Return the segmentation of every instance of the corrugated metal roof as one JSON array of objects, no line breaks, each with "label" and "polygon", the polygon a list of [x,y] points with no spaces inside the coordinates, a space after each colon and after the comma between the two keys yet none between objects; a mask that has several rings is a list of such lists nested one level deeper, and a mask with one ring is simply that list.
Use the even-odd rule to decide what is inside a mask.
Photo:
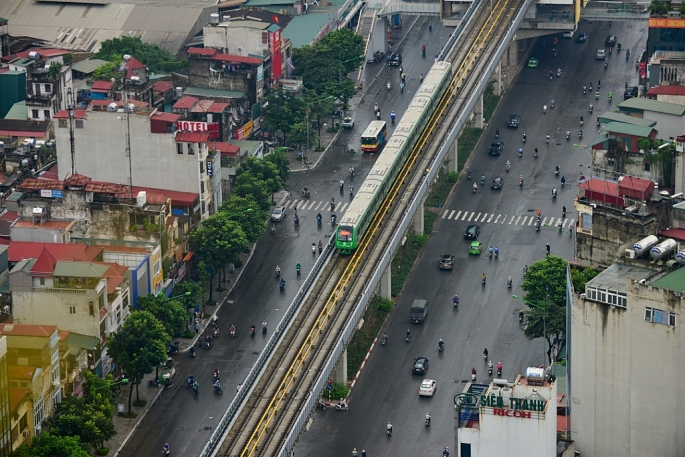
[{"label": "corrugated metal roof", "polygon": [[11,36],[29,36],[45,40],[53,45],[69,49],[78,49],[96,52],[100,47],[100,42],[104,40],[127,35],[140,35],[144,42],[158,45],[175,55],[187,40],[203,25],[204,19],[209,13],[217,11],[217,6],[200,0],[152,1],[141,3],[124,3],[120,1],[113,1],[109,4],[95,6],[72,3],[56,3],[19,0],[1,0],[0,5],[0,17],[9,17],[9,31]]},{"label": "corrugated metal roof", "polygon": [[620,122],[612,122],[602,127],[605,131],[610,133],[628,135],[641,137],[645,138],[649,136],[654,129],[651,127],[642,126]]},{"label": "corrugated metal roof", "polygon": [[100,264],[88,262],[70,262],[58,261],[55,266],[54,271],[54,276],[77,277],[82,277],[101,278],[110,269],[109,265]]},{"label": "corrugated metal roof", "polygon": [[617,122],[622,122],[635,125],[649,127],[654,127],[657,123],[657,121],[649,119],[640,118],[622,113],[610,112],[606,112],[599,115],[600,122],[604,123]]},{"label": "corrugated metal roof", "polygon": [[[323,26],[328,23],[334,12],[329,13],[309,14],[294,17],[282,33],[282,38],[291,39],[293,48],[311,44],[318,34]],[[268,4],[267,0],[264,1]]]},{"label": "corrugated metal roof", "polygon": [[685,105],[681,105],[654,100],[635,97],[618,104],[619,109],[628,109],[645,110],[680,116],[685,115]]},{"label": "corrugated metal roof", "polygon": [[28,115],[28,109],[25,101],[19,101],[21,102],[14,103],[12,107],[5,116],[5,119],[14,119],[23,120],[27,119]]},{"label": "corrugated metal roof", "polygon": [[204,88],[194,87],[188,87],[184,92],[184,94],[197,96],[204,97],[214,97],[221,98],[236,99],[241,98],[245,96],[245,92],[237,91],[224,90]]},{"label": "corrugated metal roof", "polygon": [[72,65],[72,70],[75,71],[88,74],[92,73],[99,67],[103,65],[108,63],[107,61],[100,59],[88,59],[76,63]]},{"label": "corrugated metal roof", "polygon": [[649,284],[650,286],[675,291],[685,292],[685,268],[680,268],[665,275]]}]

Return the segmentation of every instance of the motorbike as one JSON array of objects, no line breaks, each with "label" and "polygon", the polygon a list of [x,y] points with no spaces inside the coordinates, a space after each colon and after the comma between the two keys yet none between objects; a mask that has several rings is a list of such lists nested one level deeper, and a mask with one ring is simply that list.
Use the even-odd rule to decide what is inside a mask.
[{"label": "motorbike", "polygon": [[302,197],[305,198],[310,198],[310,190],[308,189],[303,189],[301,192]]},{"label": "motorbike", "polygon": [[549,75],[549,79],[550,81],[553,80],[553,72],[550,71]]},{"label": "motorbike", "polygon": [[475,381],[476,379],[476,373],[473,373],[472,371],[471,377],[472,381]]},{"label": "motorbike", "polygon": [[401,82],[400,85],[400,90],[402,94],[403,92],[403,90],[405,86],[404,82]]},{"label": "motorbike", "polygon": [[578,135],[580,140],[581,139],[582,139],[583,134],[582,130],[579,130]]},{"label": "motorbike", "polygon": [[275,276],[276,278],[280,277],[281,272],[280,268],[276,268],[275,272]]},{"label": "motorbike", "polygon": [[440,345],[438,345],[439,347],[439,352],[443,352],[444,348],[444,344]]},{"label": "motorbike", "polygon": [[[299,265],[297,266],[296,267],[296,272],[297,276],[299,276],[301,271],[301,267]],[[315,251],[315,248],[314,249]]]},{"label": "motorbike", "polygon": [[482,284],[484,287],[486,283],[486,279],[484,276],[482,279]]},{"label": "motorbike", "polygon": [[253,337],[255,336],[256,332],[256,330],[254,326],[252,326],[250,330],[250,336]]},{"label": "motorbike", "polygon": [[605,71],[608,67],[608,61],[607,63],[605,60],[604,65]]},{"label": "motorbike", "polygon": [[205,340],[205,347],[206,349],[210,349],[211,345],[211,342],[209,340]]},{"label": "motorbike", "polygon": [[387,337],[383,337],[385,338],[382,338],[381,343],[382,346],[386,346],[387,344],[387,339],[388,341]]},{"label": "motorbike", "polygon": [[387,430],[387,436],[390,436],[388,437],[392,436],[392,427],[388,427]]},{"label": "motorbike", "polygon": [[431,418],[431,417],[427,415],[425,419],[425,425],[426,427],[430,426]]},{"label": "motorbike", "polygon": [[163,447],[162,454],[164,456],[169,456],[170,454],[170,449],[167,447]]},{"label": "motorbike", "polygon": [[523,139],[523,143],[526,143],[527,137],[527,136],[524,132],[522,139]]},{"label": "motorbike", "polygon": [[317,403],[317,408],[319,408],[325,411],[327,408],[331,406],[332,405],[328,402],[326,402],[322,399],[320,399],[318,405]]},{"label": "motorbike", "polygon": [[524,312],[522,309],[519,313],[519,323],[523,323],[524,316]]},{"label": "motorbike", "polygon": [[191,358],[195,358],[196,353],[195,352],[195,348],[193,347],[191,347],[189,351],[189,353]]},{"label": "motorbike", "polygon": [[235,338],[236,334],[236,329],[234,328],[233,327],[230,331],[230,336],[231,338]]},{"label": "motorbike", "polygon": [[267,331],[267,326],[265,325],[263,325],[262,330],[263,335],[266,335]]},{"label": "motorbike", "polygon": [[271,227],[271,234],[274,235],[275,235],[275,227],[273,224]]},{"label": "motorbike", "polygon": [[594,107],[593,104],[590,104],[589,107],[589,111],[592,115]]},{"label": "motorbike", "polygon": [[584,86],[583,89],[583,95],[586,95],[587,91],[586,86]]},{"label": "motorbike", "polygon": [[223,392],[221,387],[215,385],[214,388],[214,392],[218,394],[222,394]]},{"label": "motorbike", "polygon": [[523,178],[520,178],[519,181],[519,186],[522,187],[523,185]]},{"label": "motorbike", "polygon": [[629,60],[630,54],[630,50],[628,50],[630,49],[626,50],[626,61]]},{"label": "motorbike", "polygon": [[376,113],[377,120],[380,120],[381,118],[381,113],[382,112],[378,111]]},{"label": "motorbike", "polygon": [[512,286],[512,278],[510,277],[508,277],[507,284],[507,288],[511,288]]},{"label": "motorbike", "polygon": [[294,219],[294,224],[296,227],[299,226],[299,217],[296,216]]},{"label": "motorbike", "polygon": [[506,168],[507,173],[510,169],[510,164],[511,163],[507,162],[506,167]]},{"label": "motorbike", "polygon": [[199,392],[199,387],[197,383],[196,382],[193,386],[193,396],[196,396]]},{"label": "motorbike", "polygon": [[498,366],[497,373],[498,378],[500,378],[501,377],[502,369],[503,368],[499,367]]},{"label": "motorbike", "polygon": [[569,141],[570,139],[570,131],[567,131],[566,134],[566,140]]},{"label": "motorbike", "polygon": [[560,172],[560,171],[559,167],[556,167],[555,172],[555,176],[559,176]]},{"label": "motorbike", "polygon": [[422,49],[422,57],[425,57],[426,55],[426,50],[424,46]]},{"label": "motorbike", "polygon": [[477,186],[474,182],[473,191],[474,195],[475,194],[477,190]]},{"label": "motorbike", "polygon": [[389,80],[387,83],[387,90],[390,91],[391,89],[391,83]]},{"label": "motorbike", "polygon": [[493,368],[490,364],[488,367],[488,375],[490,375],[491,376],[493,372]]},{"label": "motorbike", "polygon": [[412,335],[410,334],[406,336],[406,342],[410,342],[412,337]]},{"label": "motorbike", "polygon": [[600,119],[598,116],[597,121],[597,127],[600,127],[601,125]]},{"label": "motorbike", "polygon": [[317,226],[319,226],[319,228],[322,224],[322,219],[321,217],[317,217]]},{"label": "motorbike", "polygon": [[218,332],[218,328],[215,328],[213,331],[213,337],[214,339],[218,338],[219,334]]},{"label": "motorbike", "polygon": [[523,153],[523,149],[519,148],[518,154],[519,156],[519,158],[521,158]]},{"label": "motorbike", "polygon": [[396,114],[391,114],[391,121],[392,125],[394,125],[396,116],[394,115]]},{"label": "motorbike", "polygon": [[349,410],[349,406],[345,403],[341,404],[336,404],[335,406],[335,410],[338,411],[347,411]]},{"label": "motorbike", "polygon": [[536,221],[535,226],[536,231],[539,231],[540,229],[540,222],[538,221]]},{"label": "motorbike", "polygon": [[147,387],[158,387],[160,386],[160,382],[156,379],[148,379],[147,385],[149,386]]},{"label": "motorbike", "polygon": [[471,180],[471,177],[472,173],[470,169],[469,169],[467,174],[468,176],[468,180]]},{"label": "motorbike", "polygon": [[280,292],[283,292],[285,288],[285,282],[286,281],[282,280],[281,281],[279,284],[279,288]]}]

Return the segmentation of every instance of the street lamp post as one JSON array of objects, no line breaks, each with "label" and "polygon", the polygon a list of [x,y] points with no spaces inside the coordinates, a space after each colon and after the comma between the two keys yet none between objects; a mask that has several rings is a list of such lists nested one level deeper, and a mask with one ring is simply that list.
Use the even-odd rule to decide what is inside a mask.
[{"label": "street lamp post", "polygon": [[310,145],[310,133],[309,135],[310,128],[310,113],[312,104],[335,98],[332,96],[328,96],[322,98],[305,102],[306,106],[306,117],[307,137],[306,152],[303,157],[303,163],[307,164],[308,160],[308,153]]}]

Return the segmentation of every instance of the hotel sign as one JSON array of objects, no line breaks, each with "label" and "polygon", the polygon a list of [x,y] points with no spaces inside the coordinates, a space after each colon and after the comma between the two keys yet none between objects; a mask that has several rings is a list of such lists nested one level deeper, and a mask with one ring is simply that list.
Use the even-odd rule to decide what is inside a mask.
[{"label": "hotel sign", "polygon": [[546,402],[543,400],[539,400],[491,395],[477,395],[465,393],[461,393],[454,396],[454,404],[461,409],[477,409],[481,407],[493,408],[494,415],[500,416],[526,418],[531,418],[531,412],[544,412]]}]

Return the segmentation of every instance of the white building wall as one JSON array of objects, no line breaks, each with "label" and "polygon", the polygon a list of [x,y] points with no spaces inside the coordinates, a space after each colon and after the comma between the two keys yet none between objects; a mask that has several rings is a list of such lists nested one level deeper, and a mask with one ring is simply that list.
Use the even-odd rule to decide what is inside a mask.
[{"label": "white building wall", "polygon": [[[189,155],[185,147],[182,154],[178,154],[173,134],[157,134],[150,131],[150,112],[130,113],[131,148],[133,185],[199,194],[200,190],[199,160],[204,160],[195,147],[195,154]],[[127,124],[125,112],[88,111],[82,128],[75,128],[75,163],[77,172],[94,180],[129,185],[129,162],[126,152]],[[71,156],[68,128],[59,128],[59,122],[55,121],[54,129],[57,142],[57,158],[60,165],[60,179],[64,179],[70,174]]]},{"label": "white building wall", "polygon": [[[251,55],[264,56],[268,55],[269,51],[268,46],[268,33],[264,24],[260,23],[258,27],[252,26],[237,26],[232,23],[230,27],[225,23],[221,23],[217,26],[204,26],[204,47],[216,49],[225,54],[245,56]],[[267,33],[267,41],[263,42],[262,37],[262,33]]]},{"label": "white building wall", "polygon": [[685,414],[683,410],[685,403],[685,366],[683,362],[685,339],[679,336],[679,328],[644,321],[645,307],[650,307],[677,313],[677,326],[683,316],[684,300],[671,292],[643,286],[636,289],[631,285],[627,293],[627,308],[612,307],[576,297],[573,301],[571,324],[573,347],[571,382],[573,396],[570,403],[572,435],[578,451],[585,457],[639,457],[649,455],[685,455]]}]

